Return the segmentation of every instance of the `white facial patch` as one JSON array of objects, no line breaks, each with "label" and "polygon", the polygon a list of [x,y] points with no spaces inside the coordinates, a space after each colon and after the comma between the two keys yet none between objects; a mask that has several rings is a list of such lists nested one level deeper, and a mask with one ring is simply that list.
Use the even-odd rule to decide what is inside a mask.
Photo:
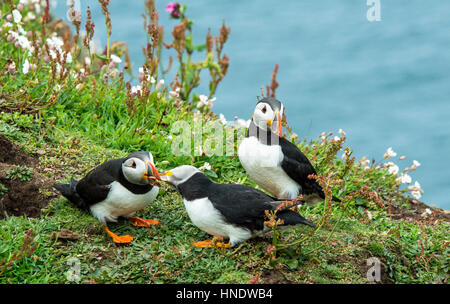
[{"label": "white facial patch", "polygon": [[263,102],[256,104],[255,110],[253,116],[253,120],[255,124],[259,127],[264,130],[267,130],[267,121],[273,121],[274,117],[274,113],[272,109],[269,104]]}]

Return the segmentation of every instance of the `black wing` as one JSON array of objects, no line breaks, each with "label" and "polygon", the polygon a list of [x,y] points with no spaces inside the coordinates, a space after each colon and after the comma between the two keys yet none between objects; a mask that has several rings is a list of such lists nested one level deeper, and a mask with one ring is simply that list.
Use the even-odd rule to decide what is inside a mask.
[{"label": "black wing", "polygon": [[[252,231],[259,231],[263,230],[266,217],[265,210],[275,210],[283,201],[275,201],[264,193],[256,189],[244,185],[226,184],[211,184],[209,191],[215,195],[209,198],[215,208],[219,210],[227,222],[240,226],[243,226]],[[304,224],[314,227],[314,225],[299,214],[289,209],[289,208],[280,209],[277,213],[277,217],[283,220],[285,225],[291,225]]]},{"label": "black wing", "polygon": [[244,185],[230,184],[218,184],[212,183],[209,188],[208,192],[215,194],[209,197],[209,199],[217,210],[218,209],[227,222],[240,226],[244,226],[252,231],[262,230],[264,224],[265,210],[272,210],[274,205],[272,205],[273,199],[262,192],[258,190]]},{"label": "black wing", "polygon": [[115,159],[106,162],[97,167],[92,170],[82,179],[78,183],[76,187],[76,191],[79,195],[85,201],[88,206],[92,205],[102,201],[106,198],[109,192],[110,188],[110,184],[115,181],[120,179],[121,167],[122,163],[124,159]]},{"label": "black wing", "polygon": [[298,147],[289,141],[284,138],[280,138],[279,141],[284,157],[282,161],[281,166],[288,176],[298,183],[302,188],[302,193],[307,195],[315,193],[317,194],[322,198],[324,198],[324,194],[321,186],[313,179],[309,179],[308,176],[311,174],[316,174],[316,171],[306,156],[302,153]]}]

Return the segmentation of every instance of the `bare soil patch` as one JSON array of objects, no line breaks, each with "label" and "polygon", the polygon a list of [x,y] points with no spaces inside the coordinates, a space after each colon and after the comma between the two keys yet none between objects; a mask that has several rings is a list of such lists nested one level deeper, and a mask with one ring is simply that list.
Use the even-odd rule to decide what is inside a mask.
[{"label": "bare soil patch", "polygon": [[[426,204],[415,199],[411,198],[409,201],[410,209],[406,209],[399,206],[391,206],[389,212],[390,218],[397,220],[404,219],[402,220],[417,221],[431,221],[440,219],[445,221],[450,222],[450,214],[449,210],[445,210],[435,207],[430,206]],[[432,214],[425,214],[428,208]],[[422,216],[423,213],[426,216]]]},{"label": "bare soil patch", "polygon": [[[52,186],[54,181],[43,175],[39,174],[38,170],[39,160],[37,156],[30,155],[21,150],[18,146],[10,142],[4,135],[0,135],[0,183],[7,189],[6,192],[0,192],[0,219],[4,218],[6,214],[10,216],[21,216],[25,215],[29,217],[39,217],[42,209],[46,207],[53,196],[47,196],[41,192],[53,193]],[[28,181],[23,181],[18,178],[7,177],[7,172],[17,166],[25,166],[31,169],[33,174],[32,179]]]}]

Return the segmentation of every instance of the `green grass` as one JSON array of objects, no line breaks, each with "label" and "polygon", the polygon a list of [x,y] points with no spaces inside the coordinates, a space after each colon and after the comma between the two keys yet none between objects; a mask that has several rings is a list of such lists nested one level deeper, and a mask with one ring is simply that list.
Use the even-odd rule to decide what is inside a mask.
[{"label": "green grass", "polygon": [[[440,250],[447,237],[449,223],[423,227],[430,245],[426,246],[426,255],[441,254],[442,258],[436,258],[426,267],[415,261],[421,251],[416,242],[422,237],[419,224],[389,220],[383,210],[374,210],[373,220],[368,224],[364,224],[346,211],[330,239],[331,227],[323,228],[300,246],[278,251],[275,267],[271,266],[266,251],[271,239],[258,238],[245,243],[238,251],[222,249],[199,249],[191,245],[193,241],[206,239],[210,237],[194,226],[187,216],[180,196],[170,187],[163,185],[158,198],[147,208],[137,214],[145,218],[153,218],[161,221],[161,225],[149,228],[136,228],[126,221],[110,225],[111,230],[119,234],[132,234],[136,239],[128,246],[115,246],[104,232],[101,224],[87,213],[75,208],[63,198],[56,199],[44,210],[41,218],[8,217],[0,222],[0,259],[9,259],[14,252],[20,251],[26,231],[32,228],[34,232],[32,244],[37,244],[34,252],[14,263],[12,268],[0,273],[0,281],[6,283],[74,283],[67,280],[67,273],[71,271],[69,263],[73,257],[80,261],[81,283],[248,283],[253,276],[260,275],[266,269],[281,271],[288,280],[299,283],[367,283],[364,267],[367,258],[374,256],[380,258],[388,267],[390,280],[399,283],[428,283],[445,279],[448,268],[448,249]],[[122,151],[104,148],[84,139],[75,147],[58,146],[45,142],[34,143],[30,140],[35,134],[25,133],[18,128],[12,136],[30,144],[30,149],[46,148],[48,152],[41,160],[43,166],[62,164],[69,175],[73,172],[77,178],[101,160],[123,155]],[[51,233],[64,228],[69,229],[83,236],[77,242],[52,240]],[[280,238],[282,242],[289,242],[303,236],[310,228],[300,227],[296,229],[284,231]],[[319,218],[321,213],[321,204],[314,207],[302,207],[301,213],[308,217]],[[227,175],[230,180],[237,180],[243,176],[242,169],[232,168]],[[335,207],[330,219],[331,226],[336,224],[343,210]],[[67,141],[71,142],[71,136],[67,134]],[[0,127],[4,127],[5,122],[1,122]]]},{"label": "green grass", "polygon": [[[0,283],[75,283],[67,278],[73,271],[73,261],[79,261],[81,283],[247,283],[257,275],[263,283],[265,274],[281,274],[286,280],[297,283],[366,283],[367,258],[378,257],[386,271],[382,282],[409,283],[448,282],[448,240],[449,223],[442,220],[436,222],[393,220],[387,215],[387,206],[410,208],[408,194],[380,162],[366,170],[351,156],[352,150],[344,146],[345,136],[334,142],[330,133],[323,139],[298,141],[294,133],[288,133],[290,139],[297,144],[313,163],[326,186],[335,195],[344,199],[344,203],[329,205],[326,201],[313,206],[301,206],[300,213],[320,226],[315,232],[305,226],[279,232],[277,244],[270,238],[259,238],[246,242],[238,249],[197,249],[192,242],[210,238],[190,222],[180,196],[169,186],[163,185],[156,200],[137,216],[161,220],[161,225],[149,228],[135,228],[126,220],[109,226],[116,234],[132,234],[135,238],[129,246],[118,246],[112,243],[99,222],[87,213],[76,209],[64,197],[52,200],[39,218],[7,217],[0,221]],[[107,160],[123,156],[132,151],[147,150],[154,154],[156,167],[163,170],[187,163],[199,167],[208,161],[213,167],[205,173],[216,182],[227,183],[235,182],[257,187],[246,175],[237,156],[174,156],[172,152],[172,127],[175,121],[186,120],[194,130],[194,120],[205,124],[216,120],[217,116],[206,109],[196,112],[197,94],[187,87],[192,99],[181,101],[167,93],[176,87],[168,86],[158,90],[149,84],[150,93],[141,97],[130,96],[121,76],[111,77],[108,82],[103,82],[104,72],[100,68],[106,60],[92,55],[92,73],[83,78],[74,74],[81,69],[84,55],[74,56],[73,62],[67,65],[69,72],[65,77],[52,75],[53,66],[40,56],[30,55],[30,59],[38,68],[26,75],[21,72],[26,54],[6,39],[6,30],[0,38],[0,66],[7,67],[0,71],[0,134],[5,134],[27,152],[40,154],[39,173],[66,183],[71,177],[81,178],[92,168]],[[52,238],[53,233],[64,228],[82,235],[77,241],[65,241]],[[51,31],[53,23],[42,25],[35,20],[22,24],[24,29],[40,35],[42,26]],[[0,0],[0,28],[5,22],[4,16],[12,9]],[[23,168],[10,176],[28,179],[32,173]],[[348,152],[348,160],[339,159],[336,154],[344,149]],[[12,75],[7,68],[11,61],[16,64],[17,74]],[[205,131],[200,139],[203,144],[213,133]],[[268,253],[269,245],[276,248],[276,255]],[[0,183],[0,196],[8,190]],[[74,49],[83,47],[80,43],[69,45]],[[122,54],[112,47],[111,51]],[[190,84],[182,83],[183,89]]]}]

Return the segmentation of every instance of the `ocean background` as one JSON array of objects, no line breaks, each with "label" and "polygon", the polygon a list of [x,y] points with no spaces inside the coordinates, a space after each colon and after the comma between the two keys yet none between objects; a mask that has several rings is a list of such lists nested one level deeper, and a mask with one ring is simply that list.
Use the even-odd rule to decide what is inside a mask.
[{"label": "ocean background", "polygon": [[[218,88],[213,111],[224,114],[228,121],[236,116],[247,120],[251,115],[261,88],[269,84],[274,64],[279,63],[277,98],[284,103],[289,124],[300,138],[315,139],[324,131],[337,133],[340,128],[347,133],[347,142],[358,159],[364,156],[380,161],[389,146],[398,154],[392,160],[403,170],[417,160],[422,164],[412,175],[413,183],[417,180],[425,192],[420,200],[450,210],[450,164],[450,1],[440,0],[429,2],[421,0],[381,0],[381,22],[368,22],[366,15],[369,8],[365,0],[307,0],[303,1],[231,0],[226,1],[186,0],[188,17],[194,20],[194,44],[202,44],[209,28],[216,35],[224,20],[232,31],[223,51],[231,59],[228,74]],[[144,59],[141,47],[146,41],[141,15],[144,11],[144,0],[112,0],[110,6],[113,41],[124,41],[128,44],[135,76]],[[94,38],[104,45],[106,39],[104,18],[97,0],[80,0],[84,26],[86,8],[90,5],[96,26]],[[171,28],[179,21],[170,19],[164,8],[170,1],[155,1],[160,14],[160,22],[165,28],[165,42],[171,42]],[[53,1],[52,13],[66,20],[67,1]],[[208,94],[205,78],[202,86],[195,91],[199,94]],[[163,63],[175,51],[164,52]],[[403,154],[407,159],[398,160]],[[172,76],[165,81],[170,84]]]}]

